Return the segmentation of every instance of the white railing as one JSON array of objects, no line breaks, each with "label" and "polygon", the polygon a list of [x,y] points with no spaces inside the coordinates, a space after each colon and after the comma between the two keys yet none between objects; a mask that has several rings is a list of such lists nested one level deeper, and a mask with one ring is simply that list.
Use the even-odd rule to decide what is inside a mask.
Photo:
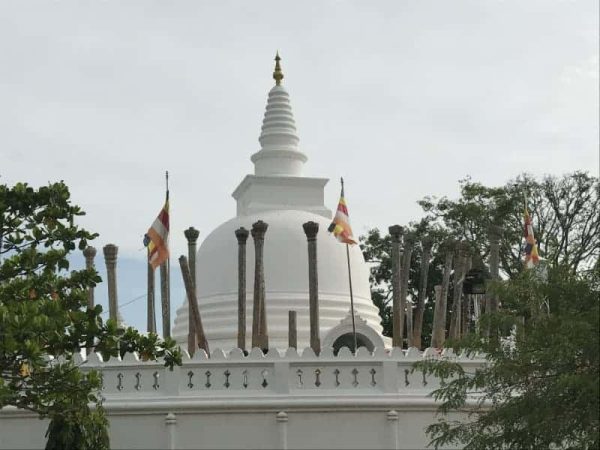
[{"label": "white railing", "polygon": [[432,348],[420,353],[416,348],[408,351],[377,349],[372,353],[361,347],[355,356],[345,347],[335,357],[330,349],[324,349],[318,357],[309,347],[299,354],[295,349],[290,348],[283,354],[274,349],[265,354],[254,348],[246,357],[240,349],[235,349],[226,354],[220,349],[213,351],[210,358],[200,349],[191,360],[185,352],[183,365],[170,370],[158,362],[140,361],[136,354],[127,354],[123,360],[114,358],[104,363],[100,356],[92,353],[87,360],[80,359],[83,368],[94,368],[101,372],[103,380],[102,394],[107,401],[118,398],[197,397],[233,396],[312,395],[332,394],[339,395],[399,393],[425,395],[439,386],[439,380],[434,377],[412,369],[415,362],[427,358],[451,357],[462,363],[468,371],[484,363],[484,359],[455,356],[449,351],[439,355]]}]

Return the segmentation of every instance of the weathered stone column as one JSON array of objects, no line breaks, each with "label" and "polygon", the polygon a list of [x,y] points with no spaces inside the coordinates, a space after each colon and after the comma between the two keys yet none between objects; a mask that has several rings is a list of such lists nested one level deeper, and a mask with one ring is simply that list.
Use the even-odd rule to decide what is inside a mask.
[{"label": "weathered stone column", "polygon": [[454,254],[453,243],[447,240],[442,247],[441,245],[439,250],[445,253],[445,260],[442,284],[435,287],[436,295],[436,301],[434,313],[434,326],[432,334],[432,341],[431,346],[435,348],[439,348],[443,347],[445,340],[446,321],[447,301],[450,277],[452,269],[452,265]]},{"label": "weathered stone column", "polygon": [[449,330],[449,338],[458,339],[461,334],[461,327],[463,312],[463,308],[462,299],[463,295],[462,291],[463,283],[466,272],[466,268],[468,253],[468,247],[466,243],[462,242],[457,242],[455,253],[456,253],[455,262],[452,308]]},{"label": "weathered stone column", "polygon": [[388,229],[392,239],[392,290],[393,298],[392,319],[393,330],[392,347],[403,347],[402,337],[403,335],[403,327],[404,311],[402,306],[400,289],[401,281],[401,265],[400,248],[403,232],[403,228],[399,225],[393,225]]},{"label": "weathered stone column", "polygon": [[297,315],[296,311],[289,311],[288,324],[288,347],[297,349]]},{"label": "weathered stone column", "polygon": [[308,248],[308,263],[309,285],[309,305],[310,327],[310,345],[315,354],[319,355],[321,349],[320,344],[319,312],[318,295],[318,277],[317,254],[317,235],[319,228],[319,224],[315,222],[310,221],[303,224],[303,228],[307,238]]},{"label": "weathered stone column", "polygon": [[246,244],[249,233],[249,231],[243,227],[242,227],[234,231],[238,242],[238,321],[237,344],[238,348],[244,351],[246,350]]},{"label": "weathered stone column", "polygon": [[436,285],[434,288],[435,301],[434,310],[434,318],[433,322],[431,344],[429,345],[433,348],[439,348],[443,347],[445,339],[445,315],[446,313],[445,302],[442,298],[442,285]]},{"label": "weathered stone column", "polygon": [[160,265],[161,296],[162,322],[163,334],[163,338],[170,337],[171,333],[170,310],[170,282],[169,284],[170,273],[169,261],[168,259]]},{"label": "weathered stone column", "polygon": [[255,267],[254,288],[253,311],[253,323],[252,348],[256,347],[260,348],[264,351],[268,351],[268,335],[266,317],[265,296],[264,261],[263,257],[264,245],[264,239],[268,224],[260,220],[253,224],[251,232],[254,241],[255,249]]},{"label": "weathered stone column", "polygon": [[[502,231],[500,227],[495,225],[491,225],[488,231],[490,246],[490,253],[489,262],[491,279],[495,281],[499,279],[499,243]],[[498,307],[498,302],[496,296],[487,294],[486,297],[485,313],[492,313],[497,311]]]},{"label": "weathered stone column", "polygon": [[[196,246],[199,235],[199,231],[192,227],[190,227],[184,231],[184,236],[186,237],[188,244],[188,261],[191,278],[194,291],[197,293],[196,272]],[[195,325],[193,317],[192,306],[188,303],[188,352],[192,357],[196,347],[195,328],[194,330]]]},{"label": "weathered stone column", "polygon": [[[90,245],[83,250],[83,254],[85,258],[86,264],[86,269],[89,270],[95,269],[94,260],[97,252],[95,248]],[[95,305],[94,294],[94,287],[90,287],[87,292],[88,302],[88,309],[93,309]],[[93,350],[93,347],[87,347],[85,353],[89,355]]]},{"label": "weathered stone column", "polygon": [[407,339],[409,348],[414,347],[413,336],[413,318],[412,303],[408,301],[407,297],[412,255],[415,241],[415,236],[412,232],[405,235],[404,244],[404,249],[402,261],[401,290],[400,288],[401,296],[401,300],[403,303],[403,309],[406,308]]},{"label": "weathered stone column", "polygon": [[432,246],[433,242],[431,238],[425,237],[422,241],[422,251],[420,277],[419,294],[414,317],[413,342],[414,346],[420,349],[422,346],[422,330],[424,309],[428,280],[428,275],[430,263]]},{"label": "weathered stone column", "polygon": [[[88,246],[83,250],[83,254],[85,258],[86,264],[86,269],[90,270],[95,268],[94,259],[97,253],[96,249],[92,246]],[[90,287],[87,292],[88,302],[88,308],[93,309],[95,305],[94,294],[94,287]]]},{"label": "weathered stone column", "polygon": [[196,338],[197,346],[205,351],[209,356],[209,347],[203,327],[195,290],[192,283],[192,279],[187,259],[183,254],[179,259],[180,266],[184,283],[188,301],[192,306],[192,313],[194,321],[194,327],[196,334]]},{"label": "weathered stone column", "polygon": [[118,323],[118,303],[117,292],[116,269],[118,247],[113,244],[107,244],[103,249],[107,271],[108,294],[109,300],[109,318]]},{"label": "weathered stone column", "polygon": [[155,301],[155,275],[154,270],[149,262],[147,262],[147,331],[152,333],[156,333],[156,324]]},{"label": "weathered stone column", "polygon": [[461,285],[462,310],[461,321],[460,326],[458,330],[458,337],[464,336],[468,331],[470,319],[471,310],[471,306],[472,302],[478,301],[478,295],[472,295],[466,296],[462,293],[464,284],[464,280],[466,276],[473,266],[473,258],[468,252],[468,247],[467,249],[467,254],[465,257],[463,273],[463,282]]}]

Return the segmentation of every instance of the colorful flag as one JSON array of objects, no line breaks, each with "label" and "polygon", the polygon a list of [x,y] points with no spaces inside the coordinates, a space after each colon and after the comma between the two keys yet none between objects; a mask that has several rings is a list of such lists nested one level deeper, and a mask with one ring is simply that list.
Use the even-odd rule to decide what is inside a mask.
[{"label": "colorful flag", "polygon": [[350,224],[348,212],[344,194],[343,178],[342,180],[341,194],[335,215],[331,224],[328,229],[329,232],[334,234],[334,235],[340,242],[352,245],[357,243],[353,236],[352,230]]},{"label": "colorful flag", "polygon": [[161,211],[144,237],[144,244],[148,249],[148,260],[154,270],[169,258],[168,242],[169,234],[169,207],[168,192],[167,194],[167,198]]},{"label": "colorful flag", "polygon": [[525,256],[524,263],[526,268],[532,268],[536,266],[539,262],[539,257],[536,240],[534,236],[531,215],[530,217],[527,206],[525,202],[524,219],[524,236],[526,241],[524,250]]}]

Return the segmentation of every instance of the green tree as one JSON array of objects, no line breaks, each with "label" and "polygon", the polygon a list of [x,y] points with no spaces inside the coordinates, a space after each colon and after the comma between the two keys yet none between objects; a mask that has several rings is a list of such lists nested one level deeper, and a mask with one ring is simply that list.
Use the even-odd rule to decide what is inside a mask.
[{"label": "green tree", "polygon": [[86,291],[101,281],[95,270],[69,270],[68,255],[76,249],[83,250],[96,235],[76,226],[75,219],[84,214],[78,206],[71,204],[68,187],[61,182],[35,189],[22,182],[12,187],[0,184],[0,408],[11,406],[28,410],[50,419],[47,449],[108,449],[107,421],[97,392],[102,383],[98,373],[92,370],[83,371],[74,358],[83,348],[92,348],[106,359],[137,350],[144,359],[164,358],[166,367],[181,363],[181,351],[170,338],[162,342],[155,334],[141,335],[132,328],[121,330],[113,320],[103,321],[101,305],[88,309]]},{"label": "green tree", "polygon": [[[405,231],[415,233],[419,239],[427,235],[432,238],[434,243],[427,287],[427,301],[425,305],[423,332],[422,336],[424,347],[429,344],[433,312],[433,287],[441,282],[443,270],[443,255],[439,255],[439,246],[445,239],[464,240],[485,261],[489,255],[488,230],[491,224],[498,225],[502,231],[500,242],[500,267],[504,276],[515,277],[523,271],[522,258],[524,199],[527,195],[529,209],[533,219],[535,233],[541,257],[552,267],[563,266],[574,272],[592,267],[600,254],[600,215],[597,208],[600,190],[598,179],[582,172],[576,172],[561,177],[547,176],[538,181],[528,174],[523,174],[501,186],[490,188],[469,178],[459,181],[460,195],[458,199],[427,197],[418,202],[425,212],[425,217],[417,222],[412,222],[405,226]],[[391,237],[373,228],[359,239],[366,262],[371,263],[371,292],[373,301],[379,308],[385,335],[392,336],[391,309]],[[413,299],[417,299],[422,249],[416,244],[411,262],[409,285],[409,294]],[[448,302],[450,306],[454,279],[452,275]]]},{"label": "green tree", "polygon": [[[499,331],[499,336],[489,339],[476,332],[451,345],[459,352],[485,355],[486,364],[472,372],[465,371],[462,365],[451,359],[426,361],[417,364],[417,368],[443,379],[441,386],[432,396],[441,402],[441,420],[427,428],[433,446],[460,446],[469,449],[520,449],[567,448],[596,449],[600,447],[599,357],[600,343],[599,315],[600,279],[598,270],[574,274],[570,267],[550,269],[548,282],[541,281],[530,271],[523,272],[509,281],[497,283],[495,289],[504,306],[498,313],[483,316],[481,330],[488,325]],[[445,414],[458,411],[468,414],[468,420],[452,420]]]},{"label": "green tree", "polygon": [[600,185],[598,179],[583,172],[575,172],[561,177],[545,176],[540,181],[527,174],[523,174],[499,187],[487,187],[468,178],[460,181],[460,197],[455,199],[427,197],[418,202],[426,213],[426,222],[439,225],[455,238],[465,240],[475,247],[484,258],[489,254],[487,231],[492,224],[500,226],[503,232],[500,244],[500,266],[505,276],[514,277],[522,271],[523,218],[525,196],[532,218],[540,255],[552,266],[562,265],[574,272],[591,267],[600,254],[600,216],[598,212],[598,203],[600,196]]}]

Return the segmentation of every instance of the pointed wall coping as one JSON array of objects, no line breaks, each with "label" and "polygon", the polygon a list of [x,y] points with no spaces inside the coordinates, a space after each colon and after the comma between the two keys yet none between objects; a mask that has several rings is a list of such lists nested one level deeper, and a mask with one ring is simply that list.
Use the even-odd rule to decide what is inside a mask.
[{"label": "pointed wall coping", "polygon": [[[220,364],[227,362],[249,363],[256,362],[267,363],[284,360],[296,362],[301,362],[358,361],[404,361],[411,363],[424,359],[452,359],[458,362],[484,363],[486,359],[484,354],[475,354],[467,355],[464,351],[457,355],[452,349],[444,349],[428,348],[422,351],[416,348],[405,350],[398,348],[375,348],[373,352],[369,351],[366,347],[360,347],[355,355],[346,347],[341,348],[337,355],[333,355],[333,349],[329,347],[322,348],[321,354],[317,355],[309,346],[300,352],[291,347],[285,350],[271,349],[265,355],[260,348],[254,348],[247,354],[236,347],[227,353],[221,349],[217,348],[208,356],[204,350],[198,349],[192,358],[184,350],[182,360],[184,365],[201,363]],[[74,356],[75,360],[86,366],[129,366],[134,365],[143,366],[147,365],[158,366],[164,366],[163,361],[141,361],[137,353],[128,353],[122,358],[111,358],[106,362],[101,355],[92,351],[85,360],[82,356]]]}]

